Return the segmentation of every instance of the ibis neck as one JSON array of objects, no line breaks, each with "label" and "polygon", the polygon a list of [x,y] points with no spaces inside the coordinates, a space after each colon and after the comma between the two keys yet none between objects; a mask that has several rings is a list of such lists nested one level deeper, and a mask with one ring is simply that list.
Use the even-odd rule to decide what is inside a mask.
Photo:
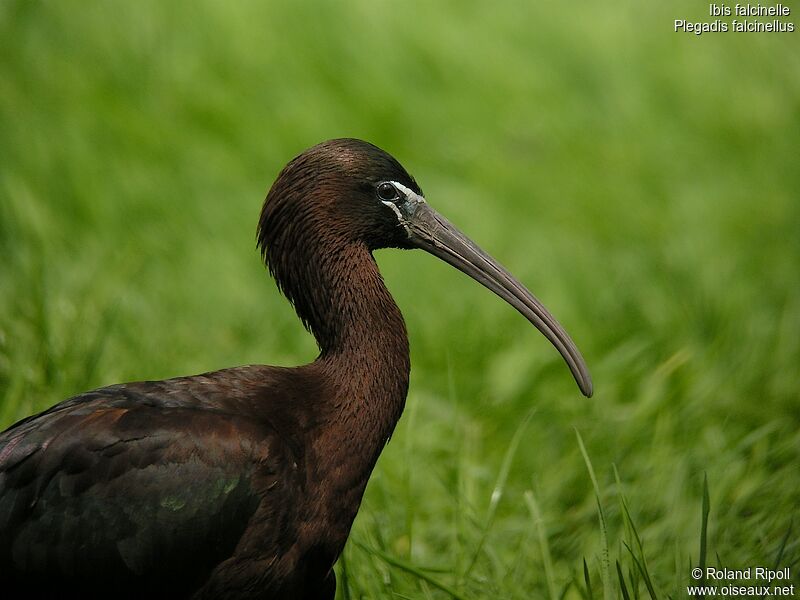
[{"label": "ibis neck", "polygon": [[278,256],[273,258],[279,284],[293,304],[300,318],[316,338],[321,352],[316,361],[305,367],[320,383],[311,408],[315,417],[309,432],[308,460],[313,462],[315,478],[308,483],[314,509],[311,519],[326,532],[327,545],[324,550],[331,563],[336,560],[347,538],[375,463],[397,424],[405,404],[410,372],[409,348],[405,325],[399,309],[385,286],[371,252],[364,245],[325,244],[326,240],[317,238],[318,246],[302,245],[294,251],[297,258],[290,264],[303,266],[286,276]]},{"label": "ibis neck", "polygon": [[[373,464],[394,428],[403,410],[408,387],[410,368],[408,337],[402,315],[384,283],[372,254],[366,246],[355,244],[330,248],[324,252],[324,259],[307,262],[307,276],[312,283],[314,310],[301,316],[317,340],[321,353],[316,362],[323,370],[336,393],[329,413],[334,422],[340,422],[352,431],[359,431],[362,438],[359,442],[364,451],[368,451]],[[352,429],[357,422],[359,429]]]},{"label": "ibis neck", "polygon": [[319,314],[325,319],[324,323],[308,321],[322,351],[315,364],[331,392],[319,407],[324,421],[312,441],[319,475],[326,484],[314,492],[318,508],[317,517],[329,535],[331,564],[338,556],[347,538],[371,473],[380,454],[392,434],[404,407],[408,387],[410,368],[408,340],[402,314],[385,286],[372,255],[365,246],[331,249],[324,261],[313,263],[327,267],[314,274],[320,284],[315,293]]},{"label": "ibis neck", "polygon": [[[391,436],[404,408],[410,373],[409,349],[406,331],[401,313],[385,286],[369,249],[349,247],[340,253],[333,252],[327,256],[329,269],[315,274],[321,285],[316,291],[319,314],[326,318],[324,325],[309,320],[309,327],[317,339],[322,353],[313,365],[319,369],[330,392],[318,412],[324,416],[313,442],[319,470],[329,486],[318,491],[318,500],[323,511],[321,515],[330,528],[336,529],[343,545],[356,513],[370,475],[381,452]],[[336,547],[332,553],[338,555],[342,547]]]},{"label": "ibis neck", "polygon": [[408,339],[404,321],[399,309],[386,287],[371,253],[364,247],[344,254],[338,267],[339,276],[333,278],[328,298],[330,319],[326,337],[316,336],[321,350],[320,360],[336,366],[343,388],[364,398],[386,406],[401,409],[406,395],[410,368]]}]

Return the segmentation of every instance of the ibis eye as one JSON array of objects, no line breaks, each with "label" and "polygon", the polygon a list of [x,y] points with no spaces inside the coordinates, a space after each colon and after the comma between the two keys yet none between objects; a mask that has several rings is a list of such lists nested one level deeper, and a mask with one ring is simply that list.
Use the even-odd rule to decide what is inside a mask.
[{"label": "ibis eye", "polygon": [[387,182],[382,182],[377,187],[377,194],[379,198],[383,201],[393,201],[398,199],[399,195],[398,191],[392,184]]}]

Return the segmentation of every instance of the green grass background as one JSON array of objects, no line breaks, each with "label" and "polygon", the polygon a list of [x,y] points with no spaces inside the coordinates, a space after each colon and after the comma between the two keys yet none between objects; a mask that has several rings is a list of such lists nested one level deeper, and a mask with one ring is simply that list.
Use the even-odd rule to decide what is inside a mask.
[{"label": "green grass background", "polygon": [[[706,19],[708,4],[693,2],[282,2],[48,2],[0,1],[0,422],[2,426],[83,390],[120,381],[163,378],[247,363],[298,364],[314,359],[316,347],[264,271],[255,248],[254,228],[262,200],[280,168],[304,148],[331,137],[363,137],[390,151],[415,175],[432,203],[529,286],[574,336],[594,375],[596,397],[583,399],[554,349],[514,311],[468,278],[421,252],[381,251],[376,259],[407,320],[412,346],[412,381],[406,412],[376,469],[339,568],[339,598],[478,598],[685,597],[690,568],[700,560],[702,480],[707,473],[710,503],[705,561],[729,568],[788,565],[797,576],[800,482],[800,33],[690,35],[672,32],[673,18]],[[579,440],[594,468],[595,488]]]}]

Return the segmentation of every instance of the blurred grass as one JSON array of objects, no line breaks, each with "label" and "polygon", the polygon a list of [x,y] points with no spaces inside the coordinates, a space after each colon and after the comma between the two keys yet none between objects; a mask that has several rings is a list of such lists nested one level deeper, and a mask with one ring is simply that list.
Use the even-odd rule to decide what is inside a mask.
[{"label": "blurred grass", "polygon": [[[699,554],[704,472],[709,481],[708,561],[730,568],[780,563],[798,565],[797,533],[782,542],[800,502],[800,168],[800,47],[797,34],[674,34],[673,18],[703,19],[707,7],[684,0],[668,3],[439,3],[335,2],[43,2],[3,0],[0,9],[0,424],[4,425],[85,389],[119,381],[160,378],[247,363],[299,364],[315,357],[314,345],[265,274],[253,245],[260,202],[283,163],[306,147],[335,136],[363,137],[392,152],[418,178],[429,200],[531,287],[574,336],[594,373],[596,397],[582,399],[553,349],[512,310],[477,285],[423,253],[380,252],[377,260],[408,321],[414,367],[407,411],[376,469],[340,568],[340,597],[467,598],[593,597],[626,594],[646,598],[648,576],[660,597],[679,597]],[[519,422],[536,408],[524,431]]]}]

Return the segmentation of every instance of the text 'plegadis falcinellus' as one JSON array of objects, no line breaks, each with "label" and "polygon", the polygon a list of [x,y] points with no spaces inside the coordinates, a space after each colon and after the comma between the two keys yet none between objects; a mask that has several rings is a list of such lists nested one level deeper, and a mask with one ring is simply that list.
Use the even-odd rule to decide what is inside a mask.
[{"label": "text 'plegadis falcinellus'", "polygon": [[373,466],[392,433],[404,407],[410,371],[408,342],[403,318],[383,282],[371,252],[377,248],[421,248],[460,269],[514,306],[558,348],[584,395],[591,396],[592,385],[585,363],[569,336],[539,302],[501,266],[427,205],[416,182],[393,157],[372,145],[352,138],[327,141],[302,153],[283,169],[265,200],[258,227],[258,242],[271,274],[321,348],[315,362],[299,367],[244,366],[182,378],[115,385],[84,393],[19,422],[0,435],[0,594],[6,597],[334,598],[334,565],[346,541]]}]

